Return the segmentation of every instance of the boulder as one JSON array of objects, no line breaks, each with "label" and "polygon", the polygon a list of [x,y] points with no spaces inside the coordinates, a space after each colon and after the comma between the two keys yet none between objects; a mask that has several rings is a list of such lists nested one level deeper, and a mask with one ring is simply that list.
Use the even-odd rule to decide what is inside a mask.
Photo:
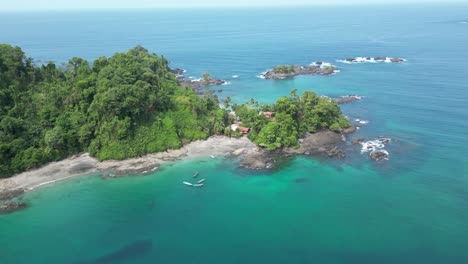
[{"label": "boulder", "polygon": [[379,161],[388,159],[389,156],[387,152],[386,151],[379,150],[371,152],[370,157],[371,159],[375,161]]},{"label": "boulder", "polygon": [[365,141],[365,139],[361,137],[358,138],[353,140],[352,143],[354,145],[360,144],[361,143]]},{"label": "boulder", "polygon": [[389,60],[393,63],[399,63],[405,61],[403,59],[399,58],[392,58]]},{"label": "boulder", "polygon": [[8,203],[0,204],[0,214],[11,213],[16,211],[21,210],[27,207],[27,204],[23,202],[10,202]]}]

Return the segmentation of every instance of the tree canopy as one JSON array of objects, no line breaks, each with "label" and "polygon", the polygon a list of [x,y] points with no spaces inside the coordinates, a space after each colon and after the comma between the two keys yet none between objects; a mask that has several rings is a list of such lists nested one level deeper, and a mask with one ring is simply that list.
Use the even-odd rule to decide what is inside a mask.
[{"label": "tree canopy", "polygon": [[227,112],[219,107],[218,98],[211,92],[200,98],[191,89],[178,87],[175,75],[171,73],[166,59],[149,52],[140,45],[125,52],[116,54],[110,58],[100,57],[90,65],[87,61],[76,57],[69,60],[65,67],[59,67],[53,63],[38,66],[17,47],[1,44],[0,52],[0,177],[10,176],[15,173],[36,167],[47,162],[61,159],[86,150],[99,159],[122,159],[147,153],[161,151],[171,148],[179,148],[182,144],[198,139],[204,139],[215,133],[223,133],[227,123]]},{"label": "tree canopy", "polygon": [[286,96],[278,99],[275,104],[267,105],[263,105],[260,110],[274,112],[274,118],[269,118],[262,114],[254,105],[259,104],[255,102],[251,102],[241,105],[233,105],[233,109],[239,116],[245,126],[251,127],[250,139],[257,144],[270,150],[285,147],[293,147],[298,146],[298,139],[308,132],[313,133],[321,129],[330,129],[338,132],[350,126],[349,122],[342,114],[340,109],[336,103],[332,102],[328,99],[317,95],[311,91],[306,91],[300,96],[297,95],[297,91],[295,89],[291,91],[290,96]]},{"label": "tree canopy", "polygon": [[[232,104],[231,98],[227,98],[225,108],[220,108],[218,98],[212,90],[208,90],[200,97],[188,87],[179,87],[175,75],[170,71],[167,60],[139,46],[122,53],[117,53],[110,58],[100,57],[91,64],[84,59],[73,57],[62,68],[51,62],[38,66],[18,47],[0,44],[0,177],[5,177],[82,152],[88,152],[100,160],[113,159],[122,159],[179,147],[194,140],[204,139],[214,134],[241,135],[230,131],[229,127],[234,121],[227,111],[231,107],[242,120],[244,126],[252,127],[249,138],[259,145],[272,150],[283,147],[296,146],[300,136],[307,132],[314,132],[320,129],[329,128],[337,131],[349,125],[336,104],[308,90],[299,97],[294,89],[288,97],[279,98],[275,104],[261,106],[253,99],[242,105]],[[274,111],[274,118],[263,115],[259,111]]]}]

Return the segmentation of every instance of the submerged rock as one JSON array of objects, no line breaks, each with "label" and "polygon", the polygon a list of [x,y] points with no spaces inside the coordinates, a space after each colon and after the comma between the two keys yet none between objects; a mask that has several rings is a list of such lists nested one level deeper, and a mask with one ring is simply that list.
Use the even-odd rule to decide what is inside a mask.
[{"label": "submerged rock", "polygon": [[296,178],[295,181],[297,183],[304,183],[308,181],[308,179],[306,178]]},{"label": "submerged rock", "polygon": [[360,144],[364,142],[366,140],[362,137],[360,137],[358,138],[353,140],[352,143],[354,145]]},{"label": "submerged rock", "polygon": [[10,202],[8,203],[0,204],[0,214],[11,213],[20,210],[25,209],[27,206],[27,204],[23,202]]},{"label": "submerged rock", "polygon": [[332,148],[328,150],[327,150],[326,154],[327,152],[328,157],[338,159],[342,159],[346,157],[346,156],[345,152],[341,150],[337,147],[336,146]]},{"label": "submerged rock", "polygon": [[0,200],[9,200],[16,197],[20,196],[24,194],[25,190],[20,188],[20,189],[9,190],[5,191],[0,191]]}]

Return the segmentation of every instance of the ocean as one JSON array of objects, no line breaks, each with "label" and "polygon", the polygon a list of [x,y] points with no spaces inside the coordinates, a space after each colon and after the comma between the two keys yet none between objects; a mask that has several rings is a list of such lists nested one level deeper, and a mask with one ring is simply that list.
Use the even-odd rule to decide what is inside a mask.
[{"label": "ocean", "polygon": [[[231,83],[221,87],[220,98],[231,96],[236,103],[254,98],[268,104],[296,88],[299,93],[308,89],[325,96],[360,95],[363,100],[342,106],[343,113],[362,128],[348,137],[345,160],[299,157],[287,161],[280,170],[269,172],[240,170],[235,160],[203,158],[178,161],[164,166],[161,171],[153,175],[104,180],[96,175],[75,178],[30,192],[22,199],[32,204],[28,209],[0,217],[0,264],[43,263],[308,263],[468,263],[468,102],[468,33],[466,4],[429,5],[401,5],[216,9],[106,10],[0,13],[0,42],[19,46],[38,63],[53,61],[60,64],[75,56],[91,60],[140,45],[171,60],[171,66],[185,69],[187,76],[199,77],[205,71]],[[256,76],[278,64],[309,64],[316,61],[331,62],[341,71],[332,76],[302,76],[286,80],[264,80]],[[348,143],[359,136],[371,141],[380,137],[392,138],[385,148],[389,153],[389,161],[372,162],[366,153],[361,153],[361,146]],[[381,56],[406,58],[407,62],[346,64],[336,60],[359,56]],[[207,181],[203,188],[189,188],[181,183],[189,179],[195,170]],[[355,119],[368,120],[368,124],[358,124]]]}]

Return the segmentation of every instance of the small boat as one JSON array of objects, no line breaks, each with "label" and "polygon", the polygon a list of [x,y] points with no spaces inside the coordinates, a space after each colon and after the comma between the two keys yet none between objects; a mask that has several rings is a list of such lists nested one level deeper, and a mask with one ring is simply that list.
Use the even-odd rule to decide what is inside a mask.
[{"label": "small boat", "polygon": [[216,156],[210,155],[210,156],[213,160],[215,157]]},{"label": "small boat", "polygon": [[189,182],[184,181],[183,184],[190,186],[194,186],[195,185]]},{"label": "small boat", "polygon": [[198,171],[193,174],[193,178],[194,178],[198,176],[199,176],[199,172]]},{"label": "small boat", "polygon": [[198,181],[197,184],[199,184],[203,183],[206,179],[202,179]]},{"label": "small boat", "polygon": [[202,187],[205,185],[203,184],[193,184],[194,187]]}]

